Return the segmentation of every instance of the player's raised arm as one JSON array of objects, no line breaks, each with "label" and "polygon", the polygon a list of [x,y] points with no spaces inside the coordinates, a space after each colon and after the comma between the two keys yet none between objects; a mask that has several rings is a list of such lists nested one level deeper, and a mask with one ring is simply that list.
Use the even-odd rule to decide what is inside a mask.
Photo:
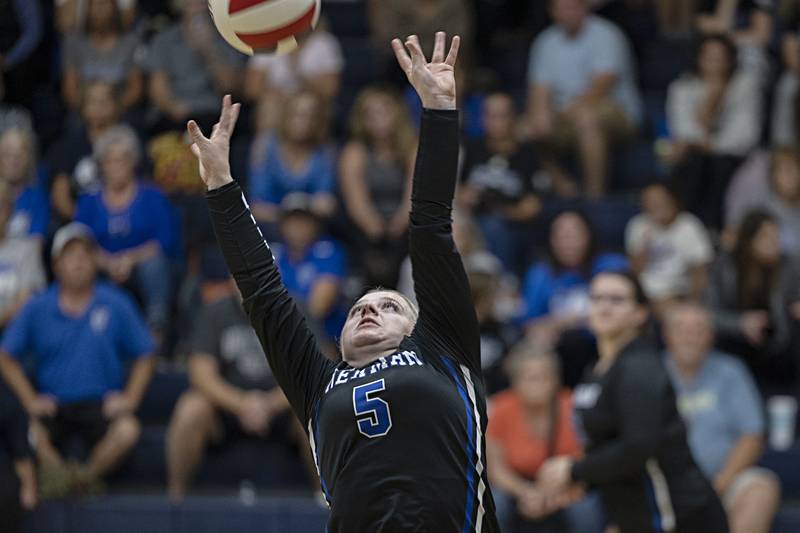
[{"label": "player's raised arm", "polygon": [[416,36],[411,36],[403,44],[396,38],[392,44],[398,62],[422,100],[423,110],[418,151],[413,181],[410,232],[410,252],[415,290],[420,308],[416,330],[423,334],[420,338],[433,339],[446,354],[476,371],[480,372],[480,348],[479,331],[466,274],[452,238],[451,211],[457,176],[459,141],[459,118],[456,106],[456,87],[454,69],[461,39],[455,35],[445,56],[446,38],[444,32],[437,32],[431,61],[427,62]]},{"label": "player's raised arm", "polygon": [[229,146],[241,104],[232,104],[230,96],[225,96],[219,123],[215,125],[210,137],[205,137],[195,122],[190,120],[187,127],[193,142],[192,150],[199,160],[200,174],[208,189],[206,196],[217,240],[244,299],[243,303],[266,354],[273,372],[298,416],[304,424],[308,420],[310,407],[333,365],[321,352],[302,315],[285,289],[271,253],[251,213],[240,188],[230,175]]}]

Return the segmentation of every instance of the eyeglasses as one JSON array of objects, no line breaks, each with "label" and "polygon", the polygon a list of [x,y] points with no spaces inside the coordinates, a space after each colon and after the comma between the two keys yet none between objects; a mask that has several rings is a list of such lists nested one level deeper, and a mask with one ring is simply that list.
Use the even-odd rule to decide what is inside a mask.
[{"label": "eyeglasses", "polygon": [[603,294],[593,293],[589,296],[591,303],[601,303],[605,302],[613,306],[620,306],[626,303],[632,302],[633,298],[627,296],[616,294]]}]

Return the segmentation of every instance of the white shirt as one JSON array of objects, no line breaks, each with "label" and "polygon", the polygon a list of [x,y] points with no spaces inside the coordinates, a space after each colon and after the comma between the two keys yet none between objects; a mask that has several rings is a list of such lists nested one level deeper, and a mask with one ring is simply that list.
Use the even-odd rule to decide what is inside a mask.
[{"label": "white shirt", "polygon": [[336,74],[342,71],[344,62],[340,46],[336,38],[329,33],[317,29],[308,39],[305,43],[295,50],[289,53],[281,55],[273,54],[257,54],[250,59],[249,67],[264,72],[267,85],[284,92],[291,92],[301,89],[305,84],[304,80],[327,74]]},{"label": "white shirt", "polygon": [[705,227],[694,215],[685,212],[679,214],[673,223],[665,228],[655,223],[645,214],[636,215],[626,227],[626,249],[629,255],[640,254],[647,246],[648,261],[639,278],[648,297],[660,299],[683,295],[689,291],[689,269],[695,266],[710,263],[713,258],[713,248]]}]

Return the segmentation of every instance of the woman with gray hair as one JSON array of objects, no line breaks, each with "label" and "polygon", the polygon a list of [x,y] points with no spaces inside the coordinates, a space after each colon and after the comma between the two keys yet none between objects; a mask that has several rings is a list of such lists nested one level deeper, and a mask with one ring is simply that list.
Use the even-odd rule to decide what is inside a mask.
[{"label": "woman with gray hair", "polygon": [[172,295],[171,268],[170,260],[175,258],[179,247],[178,220],[167,198],[157,188],[139,182],[136,173],[141,156],[141,149],[137,134],[128,126],[122,125],[111,128],[96,141],[93,151],[101,172],[102,190],[96,193],[84,195],[79,198],[75,218],[92,228],[100,248],[99,266],[113,281],[134,291],[143,302],[148,323],[157,335],[163,332],[167,321]]}]

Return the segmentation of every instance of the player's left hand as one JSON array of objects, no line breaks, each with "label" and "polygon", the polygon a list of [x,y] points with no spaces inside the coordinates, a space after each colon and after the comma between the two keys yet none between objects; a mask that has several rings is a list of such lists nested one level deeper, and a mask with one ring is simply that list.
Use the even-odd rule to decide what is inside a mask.
[{"label": "player's left hand", "polygon": [[241,108],[239,103],[233,104],[230,94],[223,97],[223,104],[219,122],[214,125],[210,138],[204,135],[195,121],[191,119],[186,126],[193,143],[191,147],[192,152],[198,159],[201,178],[209,190],[213,190],[233,181],[230,170],[229,156],[230,146],[230,140]]},{"label": "player's left hand", "polygon": [[454,69],[460,44],[460,36],[454,36],[449,51],[445,57],[446,36],[445,32],[436,32],[435,43],[431,61],[428,62],[421,48],[418,37],[414,35],[408,36],[404,44],[398,39],[392,40],[392,46],[398,62],[410,82],[422,100],[423,107],[430,109],[449,110],[456,110],[456,87]]},{"label": "player's left hand", "polygon": [[565,455],[547,460],[540,469],[537,475],[537,484],[546,490],[556,492],[566,489],[572,483],[571,474],[573,459]]}]

